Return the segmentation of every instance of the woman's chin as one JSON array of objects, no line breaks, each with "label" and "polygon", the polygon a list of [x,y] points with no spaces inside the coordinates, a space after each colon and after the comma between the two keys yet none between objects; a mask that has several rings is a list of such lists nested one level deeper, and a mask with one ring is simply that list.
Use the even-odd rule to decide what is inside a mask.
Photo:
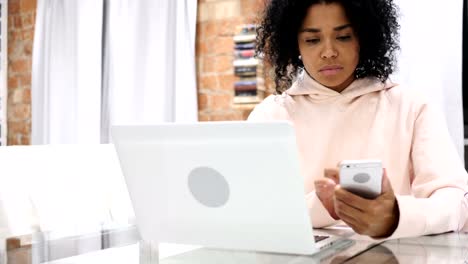
[{"label": "woman's chin", "polygon": [[355,80],[351,77],[345,78],[342,76],[316,76],[320,78],[318,78],[314,79],[324,86],[333,90],[340,92],[346,88],[348,86]]},{"label": "woman's chin", "polygon": [[346,86],[345,81],[336,81],[322,80],[318,80],[322,85],[328,88],[335,90],[343,90],[347,85]]}]

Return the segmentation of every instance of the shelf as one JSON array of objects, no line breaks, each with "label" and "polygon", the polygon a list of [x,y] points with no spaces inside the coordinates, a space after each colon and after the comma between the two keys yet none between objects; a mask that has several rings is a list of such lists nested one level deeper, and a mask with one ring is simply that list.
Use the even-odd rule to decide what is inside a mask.
[{"label": "shelf", "polygon": [[233,105],[235,109],[244,110],[251,110],[257,106],[257,103],[246,103],[242,104],[236,103]]}]

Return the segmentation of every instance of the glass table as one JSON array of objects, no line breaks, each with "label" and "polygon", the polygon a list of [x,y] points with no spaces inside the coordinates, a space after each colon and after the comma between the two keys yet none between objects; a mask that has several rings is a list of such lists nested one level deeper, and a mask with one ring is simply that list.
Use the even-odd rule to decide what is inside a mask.
[{"label": "glass table", "polygon": [[[278,263],[292,264],[311,263],[457,263],[468,264],[468,234],[460,233],[448,233],[436,235],[376,242],[357,235],[351,237],[352,243],[345,244],[340,248],[334,247],[315,255],[309,256],[266,253],[217,249],[195,246],[168,244],[163,243],[158,245],[141,241],[135,227],[130,227],[107,231],[94,235],[99,236],[103,250],[87,250],[84,246],[75,256],[68,256],[59,253],[79,244],[86,244],[93,241],[93,234],[89,235],[70,238],[65,238],[38,243],[33,241],[30,246],[14,248],[8,251],[7,264],[23,264],[36,263],[59,264],[91,264],[98,263],[153,264],[157,263],[166,264],[177,264],[194,263],[198,264],[241,263],[249,264]],[[7,246],[13,243],[8,241]]]}]

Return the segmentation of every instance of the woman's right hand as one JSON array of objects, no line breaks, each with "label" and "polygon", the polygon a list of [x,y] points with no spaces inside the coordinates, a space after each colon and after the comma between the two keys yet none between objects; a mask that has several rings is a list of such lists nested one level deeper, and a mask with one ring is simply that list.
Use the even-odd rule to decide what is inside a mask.
[{"label": "woman's right hand", "polygon": [[330,169],[326,168],[324,171],[324,177],[315,181],[314,183],[317,196],[332,217],[336,220],[340,219],[336,213],[334,207],[334,198],[335,188],[339,182],[339,171],[336,169]]}]

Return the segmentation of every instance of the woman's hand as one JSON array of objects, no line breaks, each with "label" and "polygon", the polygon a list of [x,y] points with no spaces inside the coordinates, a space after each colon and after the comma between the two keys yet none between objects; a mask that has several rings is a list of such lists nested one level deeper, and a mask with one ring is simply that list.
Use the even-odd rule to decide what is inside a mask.
[{"label": "woman's hand", "polygon": [[334,196],[334,210],[339,218],[349,225],[354,231],[360,234],[376,238],[381,237],[387,237],[393,234],[398,225],[399,217],[399,209],[392,187],[384,170],[382,182],[382,194],[373,200],[366,199],[349,192],[337,185],[335,187]]},{"label": "woman's hand", "polygon": [[324,178],[314,181],[316,193],[319,199],[332,217],[338,221],[339,217],[335,212],[335,207],[334,203],[335,199],[335,189],[339,182],[339,171],[336,169],[324,169]]}]

